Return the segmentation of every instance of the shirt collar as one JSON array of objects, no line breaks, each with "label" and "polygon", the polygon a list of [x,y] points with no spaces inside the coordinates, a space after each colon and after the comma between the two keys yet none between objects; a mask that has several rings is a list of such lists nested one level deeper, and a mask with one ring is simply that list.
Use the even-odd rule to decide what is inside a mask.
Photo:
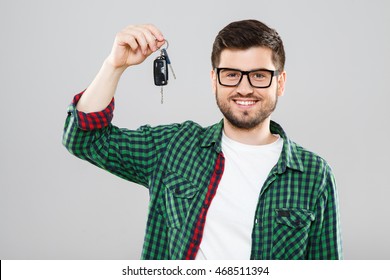
[{"label": "shirt collar", "polygon": [[[303,164],[300,155],[302,148],[295,143],[290,139],[289,139],[281,126],[275,122],[271,120],[270,125],[270,129],[271,133],[280,135],[284,141],[282,150],[281,155],[277,164],[277,173],[283,173],[288,168],[303,171]],[[222,152],[221,143],[223,124],[223,119],[220,122],[212,126],[205,128],[203,140],[201,143],[201,147],[213,147],[216,152],[218,153]]]},{"label": "shirt collar", "polygon": [[213,147],[216,152],[219,153],[222,151],[221,144],[222,135],[223,123],[223,118],[220,122],[205,129],[204,136],[203,140],[201,144],[201,147],[205,148],[206,147]]},{"label": "shirt collar", "polygon": [[304,170],[303,165],[300,154],[302,149],[295,143],[289,138],[283,129],[277,122],[271,121],[270,125],[270,129],[271,133],[275,134],[279,134],[283,139],[283,146],[282,150],[281,155],[277,164],[277,172],[280,174],[285,172],[286,168],[294,169],[303,172]]}]

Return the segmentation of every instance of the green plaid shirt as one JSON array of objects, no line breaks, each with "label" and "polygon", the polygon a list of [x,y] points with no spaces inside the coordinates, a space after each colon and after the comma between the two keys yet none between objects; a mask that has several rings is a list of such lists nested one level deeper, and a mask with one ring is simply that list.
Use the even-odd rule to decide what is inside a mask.
[{"label": "green plaid shirt", "polygon": [[[81,95],[77,95],[69,107],[63,135],[63,144],[74,155],[127,180],[143,185],[149,189],[150,201],[146,232],[142,255],[142,259],[194,259],[202,237],[207,211],[223,174],[224,158],[221,149],[221,141],[223,122],[205,128],[193,122],[189,121],[183,123],[153,127],[143,126],[136,130],[121,129],[111,124],[113,102],[102,112],[85,114],[76,110],[75,106]],[[306,150],[289,139],[278,124],[271,122],[271,132],[280,135],[284,140],[283,148],[278,162],[271,171],[261,190],[253,223],[251,259],[342,259],[337,195],[334,177],[330,168],[322,158]]]}]

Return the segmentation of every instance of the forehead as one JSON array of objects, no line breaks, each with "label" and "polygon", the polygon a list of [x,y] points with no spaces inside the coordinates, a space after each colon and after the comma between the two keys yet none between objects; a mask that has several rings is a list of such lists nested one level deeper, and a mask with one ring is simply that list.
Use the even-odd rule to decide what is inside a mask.
[{"label": "forehead", "polygon": [[242,70],[250,70],[259,68],[276,69],[272,61],[272,49],[265,47],[252,47],[244,50],[240,49],[226,49],[221,52],[219,67],[234,68]]}]

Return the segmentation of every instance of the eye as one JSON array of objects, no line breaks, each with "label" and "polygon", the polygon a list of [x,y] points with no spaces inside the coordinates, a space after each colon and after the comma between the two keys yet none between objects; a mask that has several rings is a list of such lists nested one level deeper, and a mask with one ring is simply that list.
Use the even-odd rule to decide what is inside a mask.
[{"label": "eye", "polygon": [[221,72],[223,78],[230,79],[239,79],[241,75],[242,74],[238,71],[230,70],[223,70],[225,71]]},{"label": "eye", "polygon": [[256,79],[254,80],[259,80],[266,79],[269,75],[269,73],[264,71],[258,71],[251,73],[251,78]]},{"label": "eye", "polygon": [[264,73],[262,72],[256,72],[252,73],[252,78],[258,80],[264,79],[265,77]]},{"label": "eye", "polygon": [[263,78],[266,76],[261,73],[255,73],[254,76],[256,78]]}]

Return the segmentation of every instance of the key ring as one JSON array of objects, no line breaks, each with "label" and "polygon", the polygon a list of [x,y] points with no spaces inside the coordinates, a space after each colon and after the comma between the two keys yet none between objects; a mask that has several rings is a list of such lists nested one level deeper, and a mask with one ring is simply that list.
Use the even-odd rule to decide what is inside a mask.
[{"label": "key ring", "polygon": [[168,40],[164,39],[165,40],[164,45],[160,46],[162,47],[166,44],[167,45],[165,49],[167,50],[169,46],[169,44]]}]

